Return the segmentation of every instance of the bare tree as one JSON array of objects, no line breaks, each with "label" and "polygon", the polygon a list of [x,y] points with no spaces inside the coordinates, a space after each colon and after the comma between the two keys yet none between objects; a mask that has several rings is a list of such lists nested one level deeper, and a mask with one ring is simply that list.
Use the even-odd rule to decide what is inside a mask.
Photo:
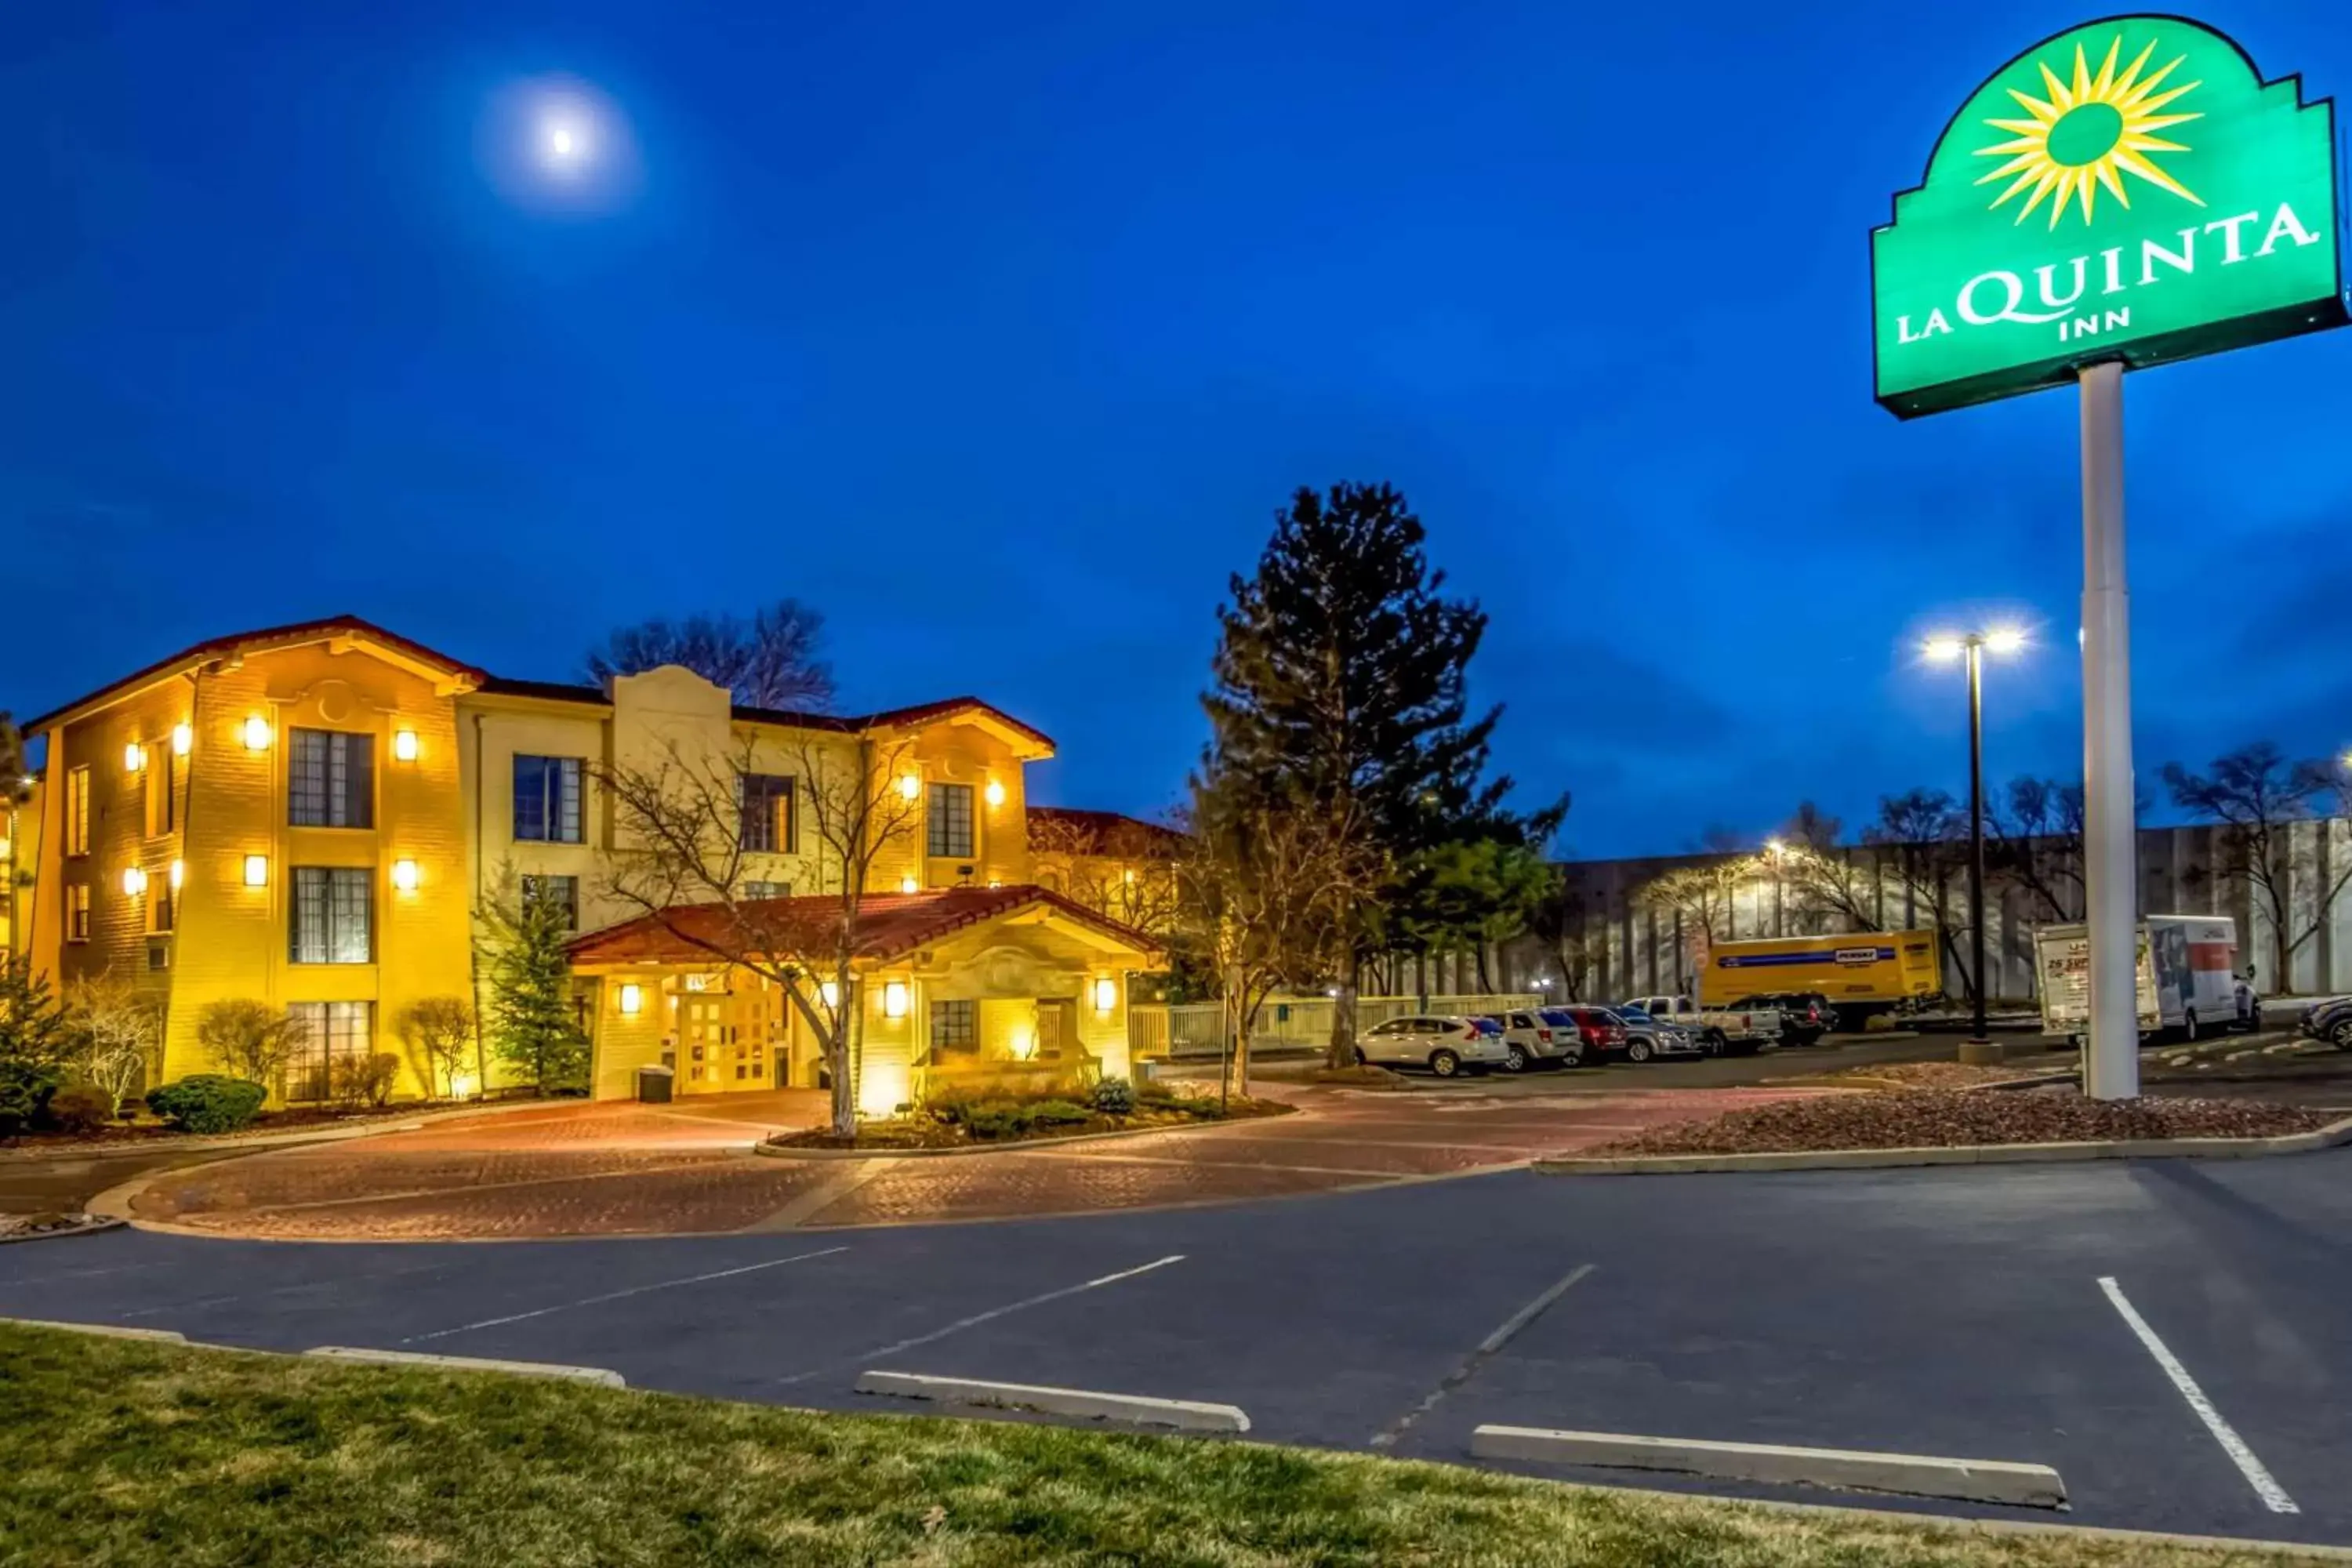
[{"label": "bare tree", "polygon": [[731,615],[695,615],[677,622],[657,617],[613,631],[583,661],[583,674],[598,684],[615,675],[635,674],[664,665],[680,665],[729,689],[737,704],[752,708],[824,712],[830,709],[835,695],[831,666],[819,656],[824,617],[815,610],[787,596],[760,610],[748,622]]},{"label": "bare tree", "polygon": [[2023,775],[2010,782],[2005,790],[1987,802],[1986,821],[1988,872],[2021,889],[2032,900],[2040,919],[2052,921],[2079,920],[2084,907],[2084,841],[2086,800],[2081,784]]},{"label": "bare tree", "polygon": [[809,885],[787,898],[753,897],[755,872],[776,839],[745,807],[739,780],[758,772],[755,743],[746,741],[733,753],[690,759],[672,744],[652,765],[603,764],[593,770],[614,805],[617,843],[605,877],[605,892],[719,963],[741,968],[779,986],[819,1044],[832,1083],[832,1129],[844,1140],[856,1135],[852,1058],[858,1009],[854,968],[859,953],[859,917],[877,863],[916,833],[919,800],[901,789],[911,744],[867,733],[841,739],[802,741],[793,747],[793,795]]},{"label": "bare tree", "polygon": [[395,1022],[395,1030],[410,1048],[413,1060],[421,1068],[427,1095],[455,1094],[456,1079],[474,1045],[477,1026],[473,1008],[465,998],[455,996],[424,997],[402,1011]]},{"label": "bare tree", "polygon": [[1551,884],[1545,896],[1536,904],[1528,923],[1530,933],[1541,941],[1561,971],[1564,999],[1572,1002],[1583,999],[1585,984],[1608,940],[1605,926],[1596,932],[1592,924],[1596,907],[1572,866],[1551,866]]},{"label": "bare tree", "polygon": [[[1880,799],[1878,821],[1864,831],[1862,841],[1878,850],[1881,869],[1890,862],[1916,908],[1925,910],[1937,931],[1947,959],[1962,979],[1965,998],[1973,1000],[1981,979],[1969,972],[1958,944],[1958,932],[1965,928],[1955,882],[1963,880],[1969,856],[1968,814],[1946,792],[1917,789]],[[1969,910],[1969,919],[1981,919],[1981,911]]]},{"label": "bare tree", "polygon": [[144,1080],[160,1074],[163,1031],[163,1011],[155,999],[142,994],[131,981],[110,971],[70,983],[67,991],[68,1048],[65,1062],[71,1074],[108,1096],[110,1118],[120,1113],[124,1100]]},{"label": "bare tree", "polygon": [[[2288,984],[2294,956],[2331,920],[2336,901],[2352,877],[2352,855],[2324,871],[2315,844],[2295,827],[2320,816],[2314,802],[2326,800],[2340,808],[2347,803],[2347,779],[2336,764],[2325,760],[2288,761],[2276,744],[2262,741],[2215,759],[2208,774],[2194,774],[2178,763],[2166,763],[2161,774],[2177,805],[2221,826],[2222,875],[2242,884],[2271,926],[2273,943],[2272,985],[2282,990]],[[2307,884],[2310,894],[2302,910],[2296,908],[2295,889]],[[2315,833],[2333,831],[2321,820]]]},{"label": "bare tree", "polygon": [[1174,828],[1105,814],[1032,813],[1026,830],[1034,872],[1045,885],[1106,918],[1158,937],[1174,931],[1181,884],[1179,867],[1190,849],[1184,835]]},{"label": "bare tree", "polygon": [[1757,876],[1759,858],[1749,855],[1729,855],[1669,869],[1639,889],[1635,896],[1642,904],[1675,914],[1682,938],[1682,952],[1677,955],[1685,967],[1684,984],[1695,987],[1714,943],[1729,936],[1736,893]]},{"label": "bare tree", "polygon": [[309,1042],[309,1028],[299,1017],[259,1000],[240,998],[216,1001],[204,1005],[197,1016],[194,1034],[208,1057],[229,1075],[262,1085],[273,1094],[283,1092],[285,1069],[295,1055]]}]

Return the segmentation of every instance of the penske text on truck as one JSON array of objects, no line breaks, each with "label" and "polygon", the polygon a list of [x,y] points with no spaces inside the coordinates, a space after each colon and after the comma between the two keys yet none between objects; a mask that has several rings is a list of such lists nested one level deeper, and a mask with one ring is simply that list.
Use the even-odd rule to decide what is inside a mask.
[{"label": "penske text on truck", "polygon": [[1712,945],[1701,985],[1702,1005],[1719,1007],[1757,993],[1818,992],[1834,1004],[1901,1003],[1939,994],[1942,985],[1935,933],[1928,930],[1723,942]]}]

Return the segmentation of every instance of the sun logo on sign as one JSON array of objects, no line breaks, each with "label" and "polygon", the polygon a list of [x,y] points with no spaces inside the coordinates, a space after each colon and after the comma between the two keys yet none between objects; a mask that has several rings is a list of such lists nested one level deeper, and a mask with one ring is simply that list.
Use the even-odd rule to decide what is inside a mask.
[{"label": "sun logo on sign", "polygon": [[2123,39],[2117,35],[2095,76],[2080,42],[2076,46],[2071,83],[2063,79],[2044,62],[2037,62],[2049,94],[2046,100],[2012,88],[2008,91],[2032,119],[1989,119],[1984,122],[2016,138],[1978,150],[1979,157],[2009,156],[2009,161],[1975,182],[1981,186],[2009,178],[2012,181],[1990,205],[1992,211],[2025,195],[2015,219],[2020,225],[2049,198],[2049,227],[2054,231],[2072,203],[2078,205],[2084,222],[2091,223],[2098,191],[2103,188],[2126,210],[2130,206],[2126,173],[2202,206],[2202,201],[2155,162],[2151,154],[2185,153],[2190,149],[2154,133],[2203,117],[2200,113],[2159,113],[2160,110],[2202,85],[2194,81],[2159,92],[2158,89],[2186,57],[2179,57],[2143,79],[2141,74],[2157,45],[2153,39],[2120,75],[2116,71]]}]

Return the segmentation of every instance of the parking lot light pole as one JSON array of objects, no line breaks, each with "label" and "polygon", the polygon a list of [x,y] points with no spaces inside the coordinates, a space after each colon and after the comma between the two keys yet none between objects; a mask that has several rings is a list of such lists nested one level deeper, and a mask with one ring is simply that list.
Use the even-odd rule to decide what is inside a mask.
[{"label": "parking lot light pole", "polygon": [[1984,899],[1985,871],[1981,680],[1982,654],[1988,649],[2006,655],[2023,647],[2023,634],[2015,630],[2002,629],[1933,638],[1924,646],[1927,656],[1941,663],[1964,656],[1966,664],[1969,744],[1969,812],[1970,832],[1969,895],[1971,921],[1972,1007],[1970,1043],[1979,1045],[1989,1044],[1988,992]]}]

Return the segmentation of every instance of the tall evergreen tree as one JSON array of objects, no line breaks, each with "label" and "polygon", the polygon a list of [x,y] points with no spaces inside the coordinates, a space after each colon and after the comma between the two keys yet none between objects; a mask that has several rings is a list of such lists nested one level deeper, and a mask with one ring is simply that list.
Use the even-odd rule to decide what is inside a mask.
[{"label": "tall evergreen tree", "polygon": [[478,913],[486,934],[483,943],[488,994],[480,1023],[492,1052],[538,1094],[586,1087],[589,1064],[589,1041],[580,1024],[571,990],[569,943],[572,936],[569,910],[553,899],[526,895],[508,871]]},{"label": "tall evergreen tree", "polygon": [[[1341,483],[1323,494],[1302,487],[1281,511],[1255,575],[1233,577],[1204,705],[1213,731],[1206,771],[1366,834],[1381,868],[1381,894],[1397,889],[1414,858],[1442,844],[1492,837],[1520,844],[1548,837],[1564,808],[1527,820],[1504,807],[1511,781],[1484,776],[1498,708],[1470,717],[1465,677],[1488,622],[1475,602],[1444,595],[1444,574],[1428,567],[1423,523],[1391,486]],[[1349,956],[1330,1043],[1335,1064],[1352,1059],[1356,983],[1363,953],[1379,941],[1381,900],[1349,900],[1339,912]]]}]

